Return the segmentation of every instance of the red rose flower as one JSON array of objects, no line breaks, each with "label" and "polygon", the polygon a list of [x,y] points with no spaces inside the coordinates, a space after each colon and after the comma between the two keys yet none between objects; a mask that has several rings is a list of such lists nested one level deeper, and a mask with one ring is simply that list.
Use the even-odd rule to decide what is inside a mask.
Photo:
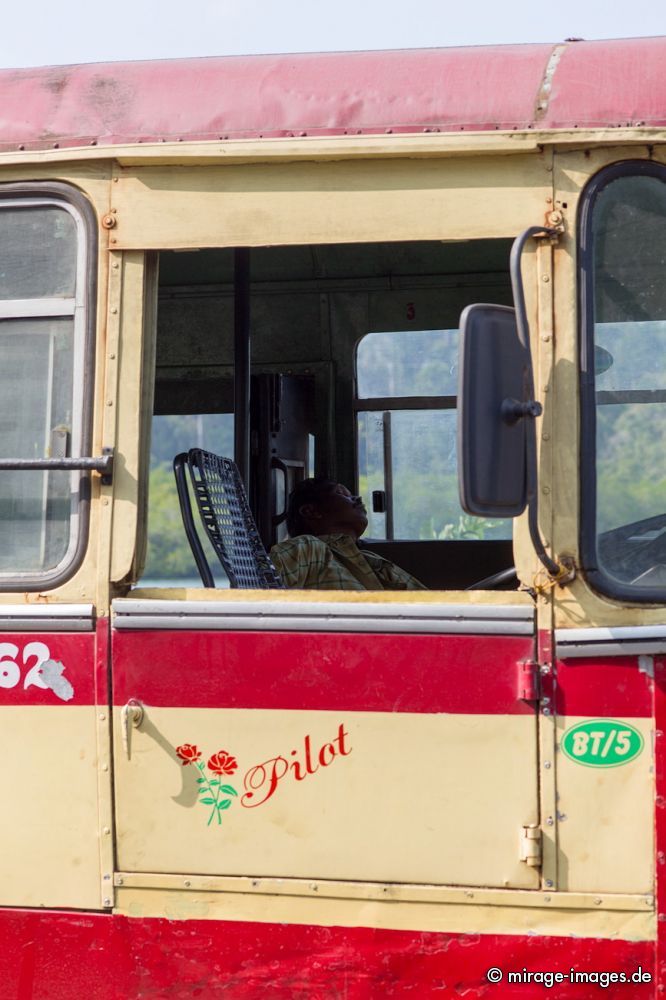
[{"label": "red rose flower", "polygon": [[222,775],[232,775],[238,766],[236,759],[225,750],[221,750],[211,756],[208,762],[208,768],[215,773]]},{"label": "red rose flower", "polygon": [[176,752],[182,761],[184,766],[197,761],[201,758],[201,753],[196,745],[184,744],[176,748]]}]

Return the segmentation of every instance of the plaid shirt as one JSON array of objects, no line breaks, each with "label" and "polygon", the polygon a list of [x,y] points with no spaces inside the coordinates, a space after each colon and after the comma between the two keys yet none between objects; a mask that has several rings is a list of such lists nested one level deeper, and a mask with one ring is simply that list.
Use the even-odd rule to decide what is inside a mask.
[{"label": "plaid shirt", "polygon": [[298,589],[339,590],[403,590],[426,589],[423,584],[388,560],[372,552],[360,549],[352,537],[344,534],[318,536],[302,535],[279,543],[271,549],[270,556],[286,587]]}]

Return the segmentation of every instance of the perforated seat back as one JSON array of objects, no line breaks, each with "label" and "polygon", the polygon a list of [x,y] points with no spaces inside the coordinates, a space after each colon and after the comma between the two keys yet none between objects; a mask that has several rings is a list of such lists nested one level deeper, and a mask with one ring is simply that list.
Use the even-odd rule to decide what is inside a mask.
[{"label": "perforated seat back", "polygon": [[212,587],[214,582],[192,519],[189,496],[183,472],[187,468],[201,518],[208,537],[228,577],[231,588],[283,588],[282,583],[261,541],[247,499],[244,486],[237,467],[232,460],[200,449],[193,449],[176,457],[174,467],[185,528],[191,547],[205,586]]}]

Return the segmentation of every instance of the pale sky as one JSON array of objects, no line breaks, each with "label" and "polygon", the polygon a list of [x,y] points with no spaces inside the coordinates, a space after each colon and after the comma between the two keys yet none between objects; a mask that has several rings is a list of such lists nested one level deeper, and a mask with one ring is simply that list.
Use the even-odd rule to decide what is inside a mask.
[{"label": "pale sky", "polygon": [[666,34],[666,6],[662,0],[633,0],[618,7],[612,0],[559,0],[548,5],[531,0],[335,0],[163,0],[87,0],[26,0],[22,3],[3,0],[0,66],[8,67],[208,55],[399,48],[533,42],[557,42],[573,36],[588,39],[630,37]]}]

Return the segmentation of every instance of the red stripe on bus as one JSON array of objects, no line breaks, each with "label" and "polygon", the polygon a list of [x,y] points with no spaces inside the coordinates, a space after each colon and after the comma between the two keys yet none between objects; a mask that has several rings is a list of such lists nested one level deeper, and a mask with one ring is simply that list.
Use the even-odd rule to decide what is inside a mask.
[{"label": "red stripe on bus", "polygon": [[[75,706],[95,704],[95,684],[96,638],[95,633],[50,633],[3,633],[0,637],[0,708],[7,706]],[[40,687],[45,666],[49,674],[48,687]]]},{"label": "red stripe on bus", "polygon": [[[655,997],[655,985],[642,977],[655,975],[653,942],[567,937],[452,934],[430,932],[207,920],[175,920],[35,911],[1,910],[0,915],[0,987],[3,1000],[129,1000],[136,998],[187,1000],[254,1000],[265,995],[273,1000],[332,1000],[366,1000],[390,998],[519,998],[552,995],[564,1000],[588,1000],[592,995],[624,996],[628,999]],[[624,984],[604,989],[597,981],[571,983],[571,972],[626,975]],[[515,976],[546,972],[564,977],[549,989],[543,981],[515,981]],[[488,970],[500,970],[501,982],[489,982]],[[631,981],[638,974],[644,981]]]},{"label": "red stripe on bus", "polygon": [[122,705],[132,697],[154,706],[181,707],[437,713],[522,714],[534,712],[533,705],[518,699],[518,662],[531,659],[532,637],[498,636],[268,633],[115,631],[113,635],[114,704]]},{"label": "red stripe on bus", "polygon": [[652,679],[646,672],[639,669],[638,657],[624,657],[577,659],[557,663],[554,689],[555,709],[558,715],[593,717],[651,717],[653,709]]}]

